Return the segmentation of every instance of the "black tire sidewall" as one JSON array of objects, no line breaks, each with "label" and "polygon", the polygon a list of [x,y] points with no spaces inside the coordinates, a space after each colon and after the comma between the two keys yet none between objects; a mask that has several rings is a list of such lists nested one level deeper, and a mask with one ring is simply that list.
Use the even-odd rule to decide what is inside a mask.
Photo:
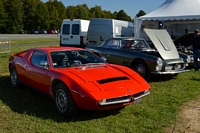
[{"label": "black tire sidewall", "polygon": [[138,65],[140,65],[144,67],[145,69],[145,75],[143,76],[141,75],[144,79],[148,81],[150,79],[151,75],[149,70],[145,62],[141,60],[138,60],[138,61],[134,63],[133,68],[134,72],[135,71],[140,75],[137,71],[136,69]]},{"label": "black tire sidewall", "polygon": [[[15,67],[13,66],[11,66],[10,73],[10,78],[11,84],[13,88],[19,88],[20,86],[20,82],[19,81],[17,72]],[[14,70],[17,76],[17,81],[15,85],[12,83],[12,81],[11,76]]]},{"label": "black tire sidewall", "polygon": [[[69,117],[73,116],[73,109],[75,105],[75,104],[72,97],[70,92],[67,86],[63,83],[58,83],[55,88],[54,95],[54,101],[55,107],[58,113],[63,116],[68,117]],[[63,112],[60,111],[57,105],[57,98],[56,94],[59,89],[62,89],[65,94],[67,98],[67,109]]]}]

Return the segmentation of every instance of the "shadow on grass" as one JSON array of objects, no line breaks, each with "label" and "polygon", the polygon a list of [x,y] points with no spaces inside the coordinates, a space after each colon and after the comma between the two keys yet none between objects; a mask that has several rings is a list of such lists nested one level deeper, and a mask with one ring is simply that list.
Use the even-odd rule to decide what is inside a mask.
[{"label": "shadow on grass", "polygon": [[152,75],[150,80],[148,81],[151,82],[158,82],[171,80],[176,78],[178,75]]},{"label": "shadow on grass", "polygon": [[39,93],[30,88],[26,86],[22,86],[21,88],[17,89],[13,89],[10,83],[10,80],[8,76],[6,77],[0,77],[0,81],[4,81],[0,83],[0,100],[9,107],[13,111],[21,114],[25,114],[43,119],[51,119],[58,122],[67,122],[72,121],[70,122],[80,121],[84,121],[92,119],[96,119],[109,116],[111,115],[115,115],[119,113],[121,109],[110,110],[104,111],[91,111],[81,110],[79,114],[71,118],[65,118],[59,115],[56,111],[53,101],[47,98],[42,95],[37,95],[41,93]]}]

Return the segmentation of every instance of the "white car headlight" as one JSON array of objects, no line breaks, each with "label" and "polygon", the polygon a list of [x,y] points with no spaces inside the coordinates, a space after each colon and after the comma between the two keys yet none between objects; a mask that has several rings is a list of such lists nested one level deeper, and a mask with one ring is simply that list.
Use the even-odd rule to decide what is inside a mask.
[{"label": "white car headlight", "polygon": [[161,58],[158,58],[157,60],[157,64],[161,66],[163,65],[163,62]]},{"label": "white car headlight", "polygon": [[189,63],[192,61],[192,60],[190,56],[187,56],[187,60],[186,58],[188,64]]}]

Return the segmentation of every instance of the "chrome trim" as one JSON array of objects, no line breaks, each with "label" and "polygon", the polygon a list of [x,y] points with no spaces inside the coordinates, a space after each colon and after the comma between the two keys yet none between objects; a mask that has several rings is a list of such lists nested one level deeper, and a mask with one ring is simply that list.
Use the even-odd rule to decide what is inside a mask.
[{"label": "chrome trim", "polygon": [[148,90],[146,90],[143,95],[141,95],[137,97],[133,98],[134,101],[139,99],[150,94],[150,91]]},{"label": "chrome trim", "polygon": [[[117,98],[105,99],[101,102],[97,102],[100,103],[98,104],[102,106],[109,105],[117,104],[130,102],[135,101],[141,98],[150,94],[150,91],[149,90],[145,90],[144,92],[137,93],[130,96],[125,97],[127,96],[125,96],[124,100],[121,100],[119,99],[124,97],[119,97],[118,96],[119,100]],[[114,99],[112,100],[117,99],[116,101],[110,102],[106,100],[111,100]],[[137,97],[133,97],[136,95],[139,95]]]},{"label": "chrome trim", "polygon": [[181,70],[177,71],[179,70],[175,70],[173,71],[169,71],[165,72],[167,71],[163,72],[150,72],[153,74],[175,74],[185,72],[191,71],[189,70]]},{"label": "chrome trim", "polygon": [[131,97],[128,99],[119,101],[111,102],[106,102],[108,103],[104,102],[98,104],[101,105],[103,105],[101,106],[108,105],[116,104],[130,102],[131,101]]}]

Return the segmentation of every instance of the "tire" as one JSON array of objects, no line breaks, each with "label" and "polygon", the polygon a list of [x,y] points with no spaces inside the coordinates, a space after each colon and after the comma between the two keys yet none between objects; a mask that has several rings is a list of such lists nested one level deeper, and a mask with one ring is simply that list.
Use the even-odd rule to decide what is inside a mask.
[{"label": "tire", "polygon": [[10,71],[10,76],[11,84],[13,88],[18,88],[22,85],[21,84],[18,78],[17,72],[14,66],[11,66]]},{"label": "tire", "polygon": [[147,81],[149,81],[151,77],[151,74],[145,62],[141,60],[138,60],[138,61],[134,63],[133,68],[133,70],[139,74],[141,76]]},{"label": "tire", "polygon": [[74,101],[69,90],[66,85],[62,83],[58,83],[55,88],[54,97],[54,101],[57,112],[61,115],[65,117],[69,117],[73,116],[77,114],[79,110]]}]

